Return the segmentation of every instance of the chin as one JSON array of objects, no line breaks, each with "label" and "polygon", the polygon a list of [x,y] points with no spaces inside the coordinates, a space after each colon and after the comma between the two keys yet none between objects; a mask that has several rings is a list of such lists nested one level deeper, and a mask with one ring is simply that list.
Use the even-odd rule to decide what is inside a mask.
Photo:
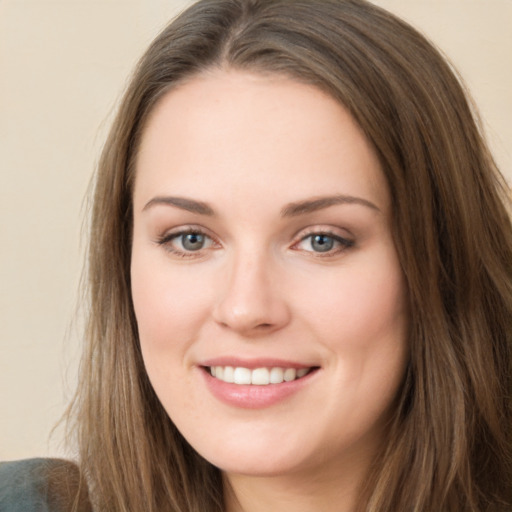
[{"label": "chin", "polygon": [[290,473],[299,472],[308,466],[308,458],[304,447],[294,449],[280,450],[273,446],[266,448],[262,446],[259,442],[258,445],[250,446],[235,446],[231,445],[213,450],[198,451],[205,459],[225,473],[264,477],[276,476]]},{"label": "chin", "polygon": [[275,459],[271,456],[264,458],[260,456],[251,459],[241,460],[238,458],[235,460],[227,460],[221,457],[214,465],[219,468],[222,472],[229,474],[235,474],[258,477],[272,477],[299,472],[302,465],[295,461],[287,460]]}]

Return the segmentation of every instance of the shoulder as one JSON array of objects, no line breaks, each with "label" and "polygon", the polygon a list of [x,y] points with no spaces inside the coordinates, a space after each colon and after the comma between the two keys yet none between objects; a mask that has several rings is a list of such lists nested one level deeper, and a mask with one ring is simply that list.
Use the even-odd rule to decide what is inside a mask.
[{"label": "shoulder", "polygon": [[78,507],[75,512],[91,512],[87,490],[83,481],[80,477],[80,471],[74,463],[61,459],[49,459],[38,458],[7,462],[0,462],[0,511],[5,512],[69,512],[73,511],[73,506],[78,496]]}]

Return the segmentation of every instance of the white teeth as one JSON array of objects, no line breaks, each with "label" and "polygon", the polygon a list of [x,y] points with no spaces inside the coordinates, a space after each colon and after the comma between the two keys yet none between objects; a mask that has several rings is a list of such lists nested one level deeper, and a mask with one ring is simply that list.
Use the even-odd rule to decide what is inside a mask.
[{"label": "white teeth", "polygon": [[309,372],[309,368],[302,368],[297,370],[297,378],[300,378],[304,376]]},{"label": "white teeth", "polygon": [[275,384],[279,384],[283,382],[285,377],[283,375],[284,373],[282,368],[275,367],[277,368],[272,368],[270,371],[270,383]]},{"label": "white teeth", "polygon": [[228,366],[224,368],[223,380],[228,383],[233,383],[234,381],[234,368],[230,366]]},{"label": "white teeth", "polygon": [[252,371],[251,382],[254,385],[265,385],[269,384],[270,380],[270,376],[269,371],[267,368],[259,368]]},{"label": "white teeth", "polygon": [[284,372],[284,381],[289,382],[295,380],[297,372],[296,373],[296,369],[292,368],[286,368]]},{"label": "white teeth", "polygon": [[251,384],[252,379],[251,378],[251,370],[246,368],[240,367],[236,367],[234,370],[234,383],[237,384]]},{"label": "white teeth", "polygon": [[300,368],[302,369],[276,367],[268,368],[263,367],[252,370],[244,367],[218,366],[210,367],[210,372],[213,377],[228,383],[233,383],[241,385],[257,385],[280,384],[284,382],[289,382],[303,377],[309,373],[310,368]]}]

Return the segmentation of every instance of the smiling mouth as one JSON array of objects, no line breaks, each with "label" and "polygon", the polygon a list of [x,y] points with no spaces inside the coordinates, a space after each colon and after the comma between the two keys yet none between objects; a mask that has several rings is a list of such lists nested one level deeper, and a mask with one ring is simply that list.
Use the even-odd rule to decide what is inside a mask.
[{"label": "smiling mouth", "polygon": [[300,379],[304,377],[319,368],[318,367],[300,368],[265,367],[252,369],[243,367],[223,366],[209,366],[204,368],[211,376],[218,380],[228,383],[240,385],[255,385],[262,386],[274,384],[280,384],[284,382],[289,382]]}]

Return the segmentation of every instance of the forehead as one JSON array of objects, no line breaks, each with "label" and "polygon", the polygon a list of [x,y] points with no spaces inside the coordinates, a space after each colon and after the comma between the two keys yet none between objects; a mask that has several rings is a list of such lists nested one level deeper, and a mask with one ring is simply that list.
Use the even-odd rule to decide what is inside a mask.
[{"label": "forehead", "polygon": [[[248,188],[255,194],[266,184],[266,195],[272,195],[272,185],[283,193],[283,200],[294,201],[296,195],[312,196],[335,192],[374,196],[384,208],[388,205],[387,187],[375,152],[355,121],[341,104],[319,89],[279,75],[263,75],[244,72],[216,70],[193,78],[167,93],[155,107],[146,124],[136,162],[135,198],[160,193],[189,193],[192,186],[195,194],[209,196],[222,186],[223,193],[236,194]],[[338,185],[342,190],[329,190]]]}]

